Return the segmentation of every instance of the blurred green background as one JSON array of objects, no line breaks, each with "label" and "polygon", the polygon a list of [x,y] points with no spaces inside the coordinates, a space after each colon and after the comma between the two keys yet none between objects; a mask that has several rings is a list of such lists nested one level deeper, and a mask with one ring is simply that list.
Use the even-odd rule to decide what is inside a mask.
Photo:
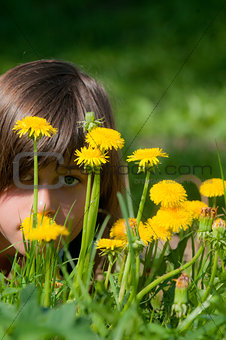
[{"label": "blurred green background", "polygon": [[[192,172],[194,166],[209,166],[212,170],[196,173],[201,179],[220,175],[215,142],[219,145],[223,166],[226,166],[226,122],[225,118],[226,106],[226,33],[224,0],[202,0],[140,1],[66,0],[62,1],[22,0],[1,2],[0,23],[1,46],[0,65],[0,73],[18,64],[41,58],[54,58],[74,62],[104,85],[110,97],[114,110],[117,127],[127,141],[123,155],[129,154],[138,147],[162,147],[171,157],[164,161],[163,169],[168,165],[173,165],[177,168],[176,178],[183,173]],[[132,178],[132,185],[139,193],[142,188],[142,182]],[[186,166],[181,173],[177,170],[181,166]],[[191,190],[193,196],[196,196],[195,190]],[[162,177],[170,178],[163,172]]]}]

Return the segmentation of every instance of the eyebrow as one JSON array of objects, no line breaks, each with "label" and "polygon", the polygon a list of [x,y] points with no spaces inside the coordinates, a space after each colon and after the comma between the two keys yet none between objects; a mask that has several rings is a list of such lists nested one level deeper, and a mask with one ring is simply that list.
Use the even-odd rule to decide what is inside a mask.
[{"label": "eyebrow", "polygon": [[77,171],[82,171],[83,169],[84,168],[77,166],[79,165],[71,165],[57,164],[56,169],[55,169],[57,174],[62,176],[63,175],[65,176],[69,171],[69,175],[70,174],[72,170]]},{"label": "eyebrow", "polygon": [[80,169],[82,168],[77,165],[71,165],[57,164],[56,166],[56,170],[57,169],[61,167],[67,169],[78,170],[82,170]]}]

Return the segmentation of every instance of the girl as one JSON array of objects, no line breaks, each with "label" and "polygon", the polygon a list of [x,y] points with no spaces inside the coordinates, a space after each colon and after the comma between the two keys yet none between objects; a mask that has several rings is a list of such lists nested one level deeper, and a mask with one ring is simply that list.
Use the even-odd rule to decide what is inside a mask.
[{"label": "girl", "polygon": [[[70,63],[54,60],[40,60],[20,65],[8,71],[0,77],[0,219],[0,252],[13,244],[14,246],[0,253],[0,270],[10,272],[10,262],[9,257],[14,255],[16,247],[23,256],[25,252],[20,229],[20,222],[30,214],[33,201],[33,158],[23,153],[32,151],[32,141],[25,136],[20,138],[12,129],[16,121],[28,116],[37,116],[45,118],[53,127],[58,129],[58,133],[50,138],[43,137],[38,143],[38,152],[44,152],[39,158],[39,177],[38,210],[41,214],[45,208],[45,214],[53,217],[57,209],[60,208],[56,217],[56,223],[63,224],[72,204],[76,200],[70,215],[72,220],[71,241],[74,240],[71,245],[72,256],[78,256],[79,252],[86,190],[87,176],[80,168],[76,167],[73,158],[74,150],[84,145],[84,135],[83,130],[79,122],[83,120],[86,112],[94,111],[97,119],[103,118],[104,127],[114,128],[115,126],[109,101],[104,90],[97,82]],[[119,163],[119,158],[117,152],[112,152],[110,162],[102,169],[102,181],[98,221],[100,224],[106,214],[111,213],[112,221],[118,217],[118,207],[116,194],[121,188],[121,179],[117,175],[116,170]],[[64,163],[60,165],[55,155],[63,157]],[[18,167],[19,171],[15,171]]]}]

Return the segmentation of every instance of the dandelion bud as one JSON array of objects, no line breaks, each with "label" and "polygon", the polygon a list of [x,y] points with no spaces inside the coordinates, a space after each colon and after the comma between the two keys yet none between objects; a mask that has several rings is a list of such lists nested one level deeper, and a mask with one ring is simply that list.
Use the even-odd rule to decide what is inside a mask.
[{"label": "dandelion bud", "polygon": [[211,231],[212,227],[213,221],[216,217],[217,215],[217,208],[205,207],[201,209],[200,220],[199,228],[199,232],[207,232]]},{"label": "dandelion bud", "polygon": [[186,273],[182,273],[180,277],[174,281],[176,281],[175,293],[174,298],[174,302],[172,306],[172,313],[175,312],[176,316],[180,318],[186,314],[188,309],[188,291],[189,281],[189,277]]},{"label": "dandelion bud", "polygon": [[213,234],[213,236],[219,239],[223,237],[225,230],[225,221],[220,218],[217,218],[214,222],[212,226]]},{"label": "dandelion bud", "polygon": [[145,244],[142,240],[141,238],[141,240],[137,239],[135,239],[132,244],[134,251],[137,251],[138,253],[143,250],[143,249],[145,246]]},{"label": "dandelion bud", "polygon": [[86,132],[86,131],[89,132],[94,128],[98,127],[98,126],[103,124],[102,122],[103,118],[99,119],[95,119],[95,113],[93,112],[86,112],[85,116],[85,120],[81,122],[81,123],[83,127],[83,131]]}]

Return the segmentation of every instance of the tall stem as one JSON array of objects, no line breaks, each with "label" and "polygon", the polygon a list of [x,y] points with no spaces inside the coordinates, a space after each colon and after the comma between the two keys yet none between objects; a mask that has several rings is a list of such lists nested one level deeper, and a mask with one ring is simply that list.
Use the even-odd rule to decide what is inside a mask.
[{"label": "tall stem", "polygon": [[98,211],[100,194],[100,169],[97,169],[95,173],[92,191],[91,195],[89,211],[88,210],[87,230],[87,236],[86,243],[87,249],[89,246],[91,241],[93,240],[94,236],[96,223]]},{"label": "tall stem", "polygon": [[80,254],[79,258],[80,262],[82,258],[84,258],[87,241],[87,232],[88,234],[87,227],[88,215],[89,211],[90,199],[91,185],[92,179],[92,175],[91,171],[88,175],[87,185],[86,194],[86,198],[84,210],[83,228],[82,233],[82,238]]},{"label": "tall stem", "polygon": [[[163,248],[160,255],[159,256],[156,262],[156,266],[154,267],[153,265],[153,271],[152,269],[150,277],[149,281],[150,279],[149,283],[152,280],[157,272],[161,265],[167,248],[169,243],[168,239],[164,244]],[[158,245],[158,239],[156,242],[156,249]],[[153,263],[154,265],[154,262]]]},{"label": "tall stem", "polygon": [[38,201],[38,163],[37,146],[37,141],[34,137],[33,143],[34,157],[34,191],[33,202],[33,228],[36,228],[37,226],[37,219]]},{"label": "tall stem", "polygon": [[202,252],[203,250],[203,245],[201,245],[201,246],[196,254],[189,262],[178,268],[158,278],[151,283],[142,290],[137,294],[137,300],[139,301],[148,293],[159,284],[163,281],[164,281],[180,273],[187,268],[193,264],[198,258]]},{"label": "tall stem", "polygon": [[154,240],[150,245],[149,243],[149,248],[147,248],[146,253],[144,259],[144,263],[142,276],[142,280],[140,281],[140,285],[143,285],[143,283],[146,277],[146,273],[149,268],[151,268],[152,252],[153,252],[154,244]]},{"label": "tall stem", "polygon": [[129,251],[127,258],[124,271],[122,281],[120,290],[119,295],[119,303],[121,303],[123,299],[125,291],[125,289],[128,279],[130,267],[131,261],[131,256]]},{"label": "tall stem", "polygon": [[145,181],[145,182],[142,195],[141,200],[139,206],[137,217],[137,228],[138,230],[139,226],[143,212],[144,206],[146,199],[148,188],[149,184],[150,172],[151,171],[147,170]]},{"label": "tall stem", "polygon": [[213,265],[211,277],[209,283],[209,284],[204,295],[203,296],[202,300],[200,304],[205,301],[209,294],[212,288],[213,284],[217,269],[218,259],[218,252],[216,251],[214,259],[214,263]]},{"label": "tall stem", "polygon": [[[194,239],[194,235],[193,232],[191,237],[192,249],[192,257],[194,257],[195,253],[195,244]],[[195,275],[195,262],[192,266],[192,281],[194,281]]]},{"label": "tall stem", "polygon": [[120,268],[120,272],[118,280],[119,284],[121,284],[122,279],[124,271],[126,261],[127,257],[125,252],[123,255],[122,263]]},{"label": "tall stem", "polygon": [[[98,169],[95,174],[92,189],[91,196],[90,198],[91,184],[91,178],[88,179],[87,188],[87,193],[85,207],[88,209],[84,212],[88,214],[84,217],[84,228],[82,238],[85,236],[82,241],[82,245],[77,266],[77,271],[74,277],[74,289],[79,289],[79,280],[85,284],[88,273],[88,268],[90,260],[90,256],[92,248],[91,246],[94,238],[95,233],[95,229],[98,211],[100,192],[100,169]],[[71,298],[73,294],[71,290],[70,296]]]},{"label": "tall stem", "polygon": [[107,290],[109,279],[110,274],[112,269],[113,263],[113,259],[111,255],[109,255],[108,258],[109,261],[108,268],[106,276],[104,285],[106,290]]},{"label": "tall stem", "polygon": [[50,249],[51,249],[49,244],[47,242],[46,244],[46,250],[45,267],[45,279],[43,295],[43,307],[47,307],[46,308],[50,307],[50,300],[51,286],[50,269]]}]

